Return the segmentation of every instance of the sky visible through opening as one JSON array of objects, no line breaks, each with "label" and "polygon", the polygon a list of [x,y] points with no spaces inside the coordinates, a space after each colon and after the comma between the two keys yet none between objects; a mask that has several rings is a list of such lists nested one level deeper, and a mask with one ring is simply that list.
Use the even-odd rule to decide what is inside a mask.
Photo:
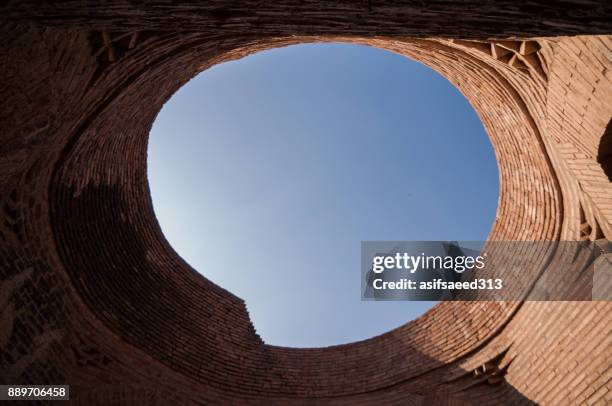
[{"label": "sky visible through opening", "polygon": [[433,70],[402,56],[371,47],[341,44],[307,44],[275,49],[216,66],[204,72],[182,87],[162,109],[151,130],[148,161],[149,180],[155,212],[164,234],[178,254],[205,277],[244,299],[256,330],[267,344],[296,347],[317,347],[347,343],[376,336],[406,323],[427,311],[434,302],[362,302],[360,298],[360,241],[365,240],[486,240],[493,223],[498,201],[498,171],[492,146],[475,112],[456,88]]}]

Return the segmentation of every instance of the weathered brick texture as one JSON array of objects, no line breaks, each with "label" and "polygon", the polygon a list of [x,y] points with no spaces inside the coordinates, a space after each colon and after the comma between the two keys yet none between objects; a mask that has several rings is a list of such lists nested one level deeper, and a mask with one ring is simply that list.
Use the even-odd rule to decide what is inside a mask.
[{"label": "weathered brick texture", "polygon": [[[612,21],[609,2],[585,1],[543,2],[485,1],[371,2],[214,2],[205,4],[155,1],[146,6],[133,2],[115,0],[99,6],[73,1],[48,2],[24,1],[1,5],[0,215],[0,379],[2,383],[71,383],[74,404],[389,404],[440,405],[491,404],[611,404],[612,305],[608,302],[443,302],[418,319],[378,337],[346,345],[314,349],[283,348],[264,344],[253,328],[243,301],[199,275],[174,252],[163,236],[153,214],[146,174],[147,137],[155,116],[171,95],[194,75],[215,64],[269,48],[313,41],[355,42],[391,50],[432,67],[459,88],[478,113],[493,143],[501,177],[499,208],[490,240],[608,240],[612,234],[612,185],[597,159],[602,137],[612,118]],[[517,287],[548,275],[536,266],[516,279]]]}]

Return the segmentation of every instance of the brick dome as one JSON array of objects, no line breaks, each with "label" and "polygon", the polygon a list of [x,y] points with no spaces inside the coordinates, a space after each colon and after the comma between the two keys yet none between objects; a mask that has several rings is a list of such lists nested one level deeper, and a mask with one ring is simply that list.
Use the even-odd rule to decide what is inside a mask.
[{"label": "brick dome", "polygon": [[[243,301],[198,274],[175,253],[164,238],[154,216],[147,182],[146,161],[148,132],[163,104],[193,76],[215,64],[270,48],[314,41],[352,42],[386,49],[426,64],[452,82],[468,99],[483,122],[495,150],[500,172],[500,201],[490,240],[606,240],[612,235],[612,185],[596,157],[612,115],[612,28],[609,5],[595,2],[589,8],[581,2],[534,2],[522,7],[513,2],[439,1],[402,5],[389,1],[319,3],[279,1],[270,6],[253,2],[216,2],[212,5],[157,1],[146,7],[128,1],[114,0],[100,7],[67,1],[52,5],[30,1],[2,5],[2,104],[0,123],[0,211],[0,378],[6,383],[69,383],[74,404],[413,404],[417,405],[606,403],[611,401],[612,309],[610,302],[442,302],[421,317],[381,336],[350,344],[314,349],[284,348],[265,344],[254,331]],[[542,272],[522,275],[525,280],[542,277]]]}]

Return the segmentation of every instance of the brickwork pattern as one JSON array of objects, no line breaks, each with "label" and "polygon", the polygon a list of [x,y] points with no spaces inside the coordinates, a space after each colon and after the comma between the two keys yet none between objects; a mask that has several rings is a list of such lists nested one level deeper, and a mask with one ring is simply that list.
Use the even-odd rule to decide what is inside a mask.
[{"label": "brickwork pattern", "polygon": [[[153,2],[147,7],[117,0],[99,7],[66,0],[50,5],[33,1],[12,2],[2,6],[1,44],[0,183],[0,381],[14,383],[71,383],[74,404],[412,404],[416,405],[515,404],[606,404],[612,402],[612,307],[609,302],[443,302],[418,319],[378,337],[346,345],[313,349],[284,348],[263,344],[250,321],[243,301],[199,275],[170,248],[154,218],[146,176],[146,152],[149,129],[162,105],[189,79],[212,65],[270,48],[314,41],[352,42],[383,48],[424,63],[451,81],[468,99],[480,117],[494,145],[501,178],[499,207],[490,240],[606,240],[612,236],[612,185],[597,160],[599,144],[612,116],[612,18],[607,2],[531,2],[525,7],[512,2],[438,1],[408,5],[389,1],[314,3],[276,2],[272,5],[221,1],[208,4]],[[540,262],[520,276],[519,287],[554,274],[555,259],[542,255]]]}]

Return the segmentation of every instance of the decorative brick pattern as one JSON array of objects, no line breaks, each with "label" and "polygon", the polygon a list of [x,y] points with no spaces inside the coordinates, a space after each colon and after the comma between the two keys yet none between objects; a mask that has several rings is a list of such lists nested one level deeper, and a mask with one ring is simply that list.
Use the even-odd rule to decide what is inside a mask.
[{"label": "decorative brick pattern", "polygon": [[[600,240],[612,237],[612,185],[599,161],[601,140],[612,118],[612,28],[609,3],[593,1],[539,2],[432,1],[407,5],[389,1],[314,3],[215,2],[208,4],[154,1],[145,6],[121,0],[110,1],[101,6],[71,1],[54,2],[20,1],[1,6],[0,73],[3,77],[0,124],[0,379],[10,383],[70,383],[73,404],[347,404],[457,405],[476,404],[607,404],[611,402],[612,306],[609,302],[443,302],[420,318],[380,336],[347,345],[312,349],[281,348],[263,343],[251,323],[243,301],[198,274],[171,249],[154,218],[146,176],[147,136],[156,114],[175,91],[196,74],[216,64],[270,48],[314,41],[352,42],[383,48],[422,62],[446,77],[465,95],[480,116],[496,152],[501,179],[499,207],[490,240]],[[534,267],[518,276],[500,267],[500,274],[516,279],[517,289],[558,275],[557,259],[542,254]],[[576,269],[564,272],[577,286],[588,286]],[[567,289],[567,280],[560,278],[558,289]]]}]

